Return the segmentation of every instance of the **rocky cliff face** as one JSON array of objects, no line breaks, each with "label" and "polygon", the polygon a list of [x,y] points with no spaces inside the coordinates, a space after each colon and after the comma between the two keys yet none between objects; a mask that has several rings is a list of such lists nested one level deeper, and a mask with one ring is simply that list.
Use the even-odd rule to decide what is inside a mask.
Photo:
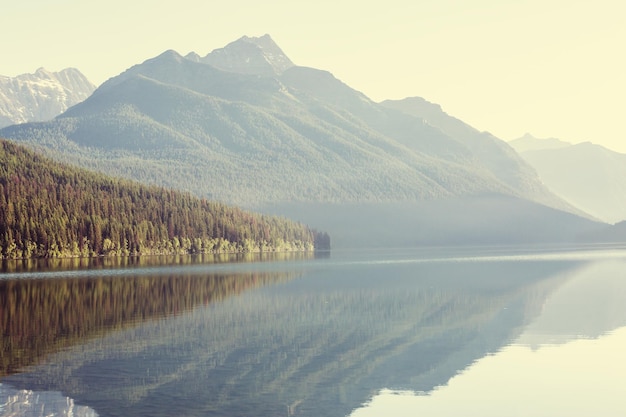
[{"label": "rocky cliff face", "polygon": [[51,72],[41,68],[32,74],[23,74],[16,77],[0,76],[0,127],[28,122],[49,120],[62,113],[70,107],[84,100],[91,95],[95,87],[81,72],[73,68],[65,69],[59,72]]}]

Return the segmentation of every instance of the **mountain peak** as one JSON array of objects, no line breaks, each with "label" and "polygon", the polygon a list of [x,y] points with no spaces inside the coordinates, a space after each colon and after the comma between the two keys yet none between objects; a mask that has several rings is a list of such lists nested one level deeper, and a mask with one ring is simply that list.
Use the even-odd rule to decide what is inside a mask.
[{"label": "mountain peak", "polygon": [[169,49],[157,56],[155,59],[159,60],[166,59],[171,60],[182,61],[183,57],[176,51],[171,49]]},{"label": "mountain peak", "polygon": [[538,138],[529,133],[525,133],[522,137],[508,142],[517,152],[523,152],[536,150],[557,149],[564,148],[572,145],[571,144],[556,138]]},{"label": "mountain peak", "polygon": [[221,70],[238,73],[270,76],[277,75],[294,66],[293,62],[290,60],[268,34],[258,37],[252,37],[244,36],[222,48],[214,50],[202,59],[202,62],[213,66]]},{"label": "mountain peak", "polygon": [[78,69],[67,68],[59,72],[53,72],[41,67],[33,73],[22,74],[15,77],[6,77],[0,76],[0,127],[34,121],[42,121],[51,119],[62,113],[70,107],[86,99],[94,91],[95,87]]},{"label": "mountain peak", "polygon": [[40,76],[45,76],[49,77],[52,73],[53,72],[49,71],[43,67],[39,67],[35,72],[33,75]]},{"label": "mountain peak", "polygon": [[273,40],[269,34],[264,35],[259,37],[255,37],[243,36],[239,39],[232,43],[241,42],[250,43],[256,45],[261,48],[267,50],[280,49],[276,43]]},{"label": "mountain peak", "polygon": [[201,62],[202,58],[195,52],[191,52],[186,55],[185,54],[185,59],[187,59],[194,62]]}]

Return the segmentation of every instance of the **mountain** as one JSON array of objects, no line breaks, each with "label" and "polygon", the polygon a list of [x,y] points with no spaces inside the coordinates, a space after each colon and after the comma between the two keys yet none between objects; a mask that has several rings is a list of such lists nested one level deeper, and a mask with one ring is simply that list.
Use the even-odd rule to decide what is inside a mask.
[{"label": "mountain", "polygon": [[[407,234],[406,230],[440,224],[438,241],[459,240],[457,223],[445,220],[452,217],[476,239],[519,241],[510,226],[526,225],[527,239],[533,240],[532,231],[544,235],[541,212],[559,211],[568,224],[556,239],[563,239],[595,225],[580,217],[580,212],[547,191],[534,172],[505,143],[491,136],[474,132],[467,126],[459,130],[443,128],[407,111],[376,103],[325,71],[293,65],[268,35],[257,39],[244,37],[201,58],[197,53],[184,57],[172,50],[132,67],[101,85],[87,100],[67,110],[53,121],[14,126],[0,130],[1,136],[29,144],[61,160],[150,183],[187,190],[200,196],[307,221],[308,212],[326,226],[347,217],[360,223],[346,232],[360,231],[360,236],[344,241],[350,245],[385,241],[380,234],[373,238],[370,229],[382,230],[392,244],[430,244],[434,236]],[[482,196],[489,196],[483,201],[494,202],[505,227],[487,239],[472,225],[488,223],[493,216],[489,206],[474,203]],[[391,204],[393,213],[406,212],[407,217],[386,219]],[[399,229],[385,229],[387,220],[402,224]],[[431,218],[421,218],[419,213],[430,213]],[[460,240],[471,241],[469,234]]]},{"label": "mountain", "polygon": [[11,142],[2,140],[0,146],[0,259],[82,256],[207,253],[312,250],[322,236],[299,223],[273,217],[259,215],[194,197],[188,194],[107,177],[80,169],[59,164]]},{"label": "mountain", "polygon": [[249,37],[245,36],[227,45],[226,47],[214,50],[203,58],[194,53],[190,53],[187,58],[197,62],[201,62],[222,70],[236,73],[268,76],[279,75],[295,65],[274,42],[268,34],[261,37]]},{"label": "mountain", "polygon": [[58,72],[51,72],[41,68],[32,74],[23,74],[16,77],[0,76],[0,127],[27,122],[49,120],[62,113],[70,107],[86,99],[96,88],[81,72],[73,68],[68,68]]},{"label": "mountain", "polygon": [[537,138],[528,133],[524,134],[526,135],[508,142],[517,152],[522,152],[538,150],[544,150],[565,148],[571,146],[572,144],[556,138]]},{"label": "mountain", "polygon": [[519,151],[521,156],[536,169],[544,183],[559,196],[592,215],[609,223],[615,223],[626,219],[626,154],[617,153],[601,146],[588,142],[580,143],[575,145],[553,139],[538,139],[528,135],[509,143]]},{"label": "mountain", "polygon": [[415,97],[402,100],[388,100],[380,103],[384,106],[395,109],[422,119],[426,123],[439,129],[450,137],[461,143],[465,144],[471,150],[472,154],[481,164],[485,166],[498,178],[514,189],[520,191],[521,195],[534,201],[574,212],[578,212],[572,207],[568,208],[556,199],[554,195],[546,188],[542,184],[535,170],[524,161],[510,145],[487,132],[481,132],[462,121],[444,112],[440,105],[431,103],[420,97]]}]

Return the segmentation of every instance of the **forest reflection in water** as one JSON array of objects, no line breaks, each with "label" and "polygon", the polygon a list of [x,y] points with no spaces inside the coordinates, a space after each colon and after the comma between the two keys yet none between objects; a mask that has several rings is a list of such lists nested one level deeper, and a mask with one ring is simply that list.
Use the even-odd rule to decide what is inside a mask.
[{"label": "forest reflection in water", "polygon": [[[84,341],[88,338],[143,321],[184,312],[198,305],[219,301],[248,289],[293,278],[294,272],[266,272],[254,270],[226,273],[204,268],[208,266],[241,262],[311,259],[315,255],[304,253],[278,254],[204,255],[199,257],[185,256],[131,258],[88,258],[78,259],[9,261],[4,263],[5,274],[0,278],[0,323],[2,330],[0,376],[10,374],[25,366],[34,364],[46,354]],[[158,273],[148,267],[158,268]],[[185,265],[186,269],[175,269]],[[188,268],[195,265],[198,269]]]},{"label": "forest reflection in water", "polygon": [[[548,299],[590,266],[605,262],[578,256],[475,256],[424,258],[422,253],[337,254],[326,260],[303,259],[287,263],[254,264],[198,274],[193,265],[150,278],[132,273],[106,277],[89,277],[90,285],[60,278],[45,280],[61,284],[55,288],[68,294],[84,292],[93,295],[73,301],[79,311],[94,302],[100,303],[92,312],[82,313],[56,327],[66,329],[83,328],[74,336],[47,337],[56,348],[30,348],[33,366],[17,369],[22,365],[13,363],[12,374],[1,379],[5,389],[59,392],[102,416],[141,415],[239,415],[346,416],[385,389],[427,393],[445,385],[462,370],[519,339],[545,313]],[[116,292],[104,291],[102,297],[94,297],[94,288],[111,288],[118,279]],[[35,283],[26,285],[34,295],[42,292]],[[622,322],[615,310],[609,328]],[[116,313],[103,318],[108,306],[116,306]],[[53,295],[43,297],[44,305],[55,304]],[[27,318],[40,328],[46,325],[39,319]],[[14,344],[28,343],[17,333]],[[76,324],[85,313],[85,324]],[[41,309],[31,315],[49,314]]]}]

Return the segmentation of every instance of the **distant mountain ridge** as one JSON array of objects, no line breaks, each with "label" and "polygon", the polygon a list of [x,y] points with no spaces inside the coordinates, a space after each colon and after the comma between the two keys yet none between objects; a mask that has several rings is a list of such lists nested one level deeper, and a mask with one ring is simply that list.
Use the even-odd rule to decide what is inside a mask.
[{"label": "distant mountain ridge", "polygon": [[24,74],[14,77],[0,76],[0,127],[16,124],[37,121],[42,121],[51,119],[62,113],[70,107],[86,99],[96,88],[80,71],[74,68],[68,68],[58,72],[51,72],[40,67],[34,74]]},{"label": "distant mountain ridge", "polygon": [[559,196],[594,216],[610,223],[616,223],[626,219],[626,154],[615,152],[601,146],[587,142],[576,144],[572,144],[556,139],[540,139],[527,135],[509,143],[519,151],[521,156],[536,169],[544,183]]},{"label": "distant mountain ridge", "polygon": [[508,142],[510,146],[511,146],[519,152],[564,148],[572,145],[571,143],[555,138],[537,138],[528,133],[524,134],[526,135]]},{"label": "distant mountain ridge", "polygon": [[[132,67],[101,85],[90,97],[50,122],[13,126],[0,131],[0,136],[29,143],[64,161],[147,182],[190,191],[200,196],[250,208],[307,220],[296,216],[312,204],[324,206],[323,221],[339,218],[356,206],[399,204],[404,207],[434,201],[450,202],[434,216],[441,216],[442,236],[456,233],[459,228],[444,220],[448,213],[469,224],[490,218],[487,206],[470,203],[478,212],[468,212],[463,199],[502,196],[498,210],[528,218],[510,218],[517,228],[527,220],[536,223],[538,233],[540,207],[567,211],[581,216],[581,212],[549,192],[534,172],[507,144],[490,135],[478,131],[436,109],[425,115],[414,99],[403,103],[376,103],[325,71],[293,65],[268,35],[260,38],[242,38],[201,58],[196,53],[184,57],[172,50]],[[504,208],[521,200],[536,203],[538,212]],[[427,226],[429,220],[416,214],[405,221]],[[406,242],[429,242],[430,236],[406,236]],[[361,218],[363,232],[380,218]],[[500,230],[504,239],[512,239],[510,231]],[[576,233],[577,228],[572,226],[566,233]],[[581,228],[590,226],[580,218]]]}]

